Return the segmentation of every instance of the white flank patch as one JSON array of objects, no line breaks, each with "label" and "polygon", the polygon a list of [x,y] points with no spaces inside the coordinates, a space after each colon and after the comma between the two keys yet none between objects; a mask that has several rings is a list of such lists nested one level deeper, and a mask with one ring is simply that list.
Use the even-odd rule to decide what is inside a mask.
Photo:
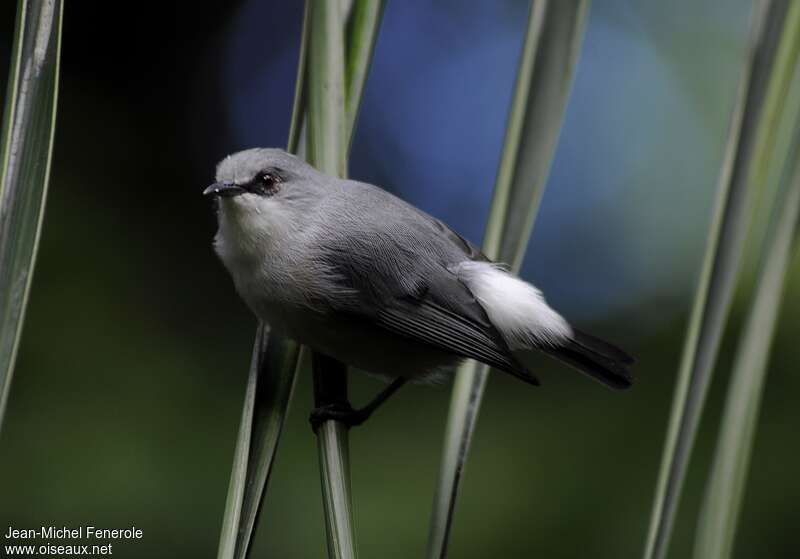
[{"label": "white flank patch", "polygon": [[572,330],[564,318],[547,305],[540,291],[532,285],[515,277],[496,265],[484,262],[464,262],[459,265],[455,271],[460,280],[465,283],[484,309],[494,326],[498,329],[512,349],[527,348],[536,343],[556,344],[572,335]]}]

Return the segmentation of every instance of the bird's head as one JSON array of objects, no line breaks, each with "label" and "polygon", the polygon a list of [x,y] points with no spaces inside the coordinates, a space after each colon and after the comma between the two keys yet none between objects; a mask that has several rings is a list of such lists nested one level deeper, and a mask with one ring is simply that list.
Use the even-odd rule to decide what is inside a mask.
[{"label": "bird's head", "polygon": [[280,149],[270,148],[254,148],[229,155],[217,165],[215,182],[206,188],[202,194],[215,198],[218,202],[220,224],[234,228],[249,237],[261,237],[282,232],[286,228],[294,228],[306,217],[325,194],[326,177],[301,159]]},{"label": "bird's head", "polygon": [[224,200],[233,200],[240,204],[257,206],[267,200],[287,196],[295,189],[296,185],[310,179],[312,183],[319,174],[316,170],[301,159],[280,149],[270,148],[254,148],[229,155],[217,165],[215,182],[204,190],[203,195],[217,197]]}]

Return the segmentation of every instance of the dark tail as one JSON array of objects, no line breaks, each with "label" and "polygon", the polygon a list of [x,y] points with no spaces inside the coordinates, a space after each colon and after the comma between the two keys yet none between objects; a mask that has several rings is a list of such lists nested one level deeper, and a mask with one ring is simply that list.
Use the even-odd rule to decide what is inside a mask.
[{"label": "dark tail", "polygon": [[541,346],[540,349],[547,354],[615,389],[626,389],[630,387],[633,381],[630,369],[635,360],[622,350],[606,342],[588,334],[573,329],[573,336],[558,346]]}]

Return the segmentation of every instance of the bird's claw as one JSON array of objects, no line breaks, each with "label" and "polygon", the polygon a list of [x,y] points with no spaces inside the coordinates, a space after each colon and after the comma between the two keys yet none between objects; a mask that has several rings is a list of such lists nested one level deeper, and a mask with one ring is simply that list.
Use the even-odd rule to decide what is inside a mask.
[{"label": "bird's claw", "polygon": [[356,426],[362,424],[367,418],[369,414],[364,414],[362,410],[353,409],[349,403],[331,403],[313,409],[310,414],[309,419],[313,431],[316,433],[320,425],[326,421],[331,420],[342,423],[348,427]]}]

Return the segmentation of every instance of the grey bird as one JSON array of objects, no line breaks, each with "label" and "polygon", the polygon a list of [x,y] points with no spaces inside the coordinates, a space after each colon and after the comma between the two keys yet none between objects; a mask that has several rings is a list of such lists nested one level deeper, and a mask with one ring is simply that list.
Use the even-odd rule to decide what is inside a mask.
[{"label": "grey bird", "polygon": [[213,247],[232,276],[237,291],[253,312],[274,330],[342,363],[391,380],[390,386],[362,410],[315,410],[311,423],[332,417],[353,425],[361,422],[407,380],[434,382],[446,376],[465,358],[475,359],[536,386],[539,382],[524,364],[526,354],[539,350],[615,389],[630,387],[632,358],[621,349],[572,327],[548,305],[538,289],[506,271],[442,222],[376,186],[323,174],[301,159],[279,149],[254,148],[228,156],[217,165],[216,181],[203,192],[218,199],[218,228]]}]

